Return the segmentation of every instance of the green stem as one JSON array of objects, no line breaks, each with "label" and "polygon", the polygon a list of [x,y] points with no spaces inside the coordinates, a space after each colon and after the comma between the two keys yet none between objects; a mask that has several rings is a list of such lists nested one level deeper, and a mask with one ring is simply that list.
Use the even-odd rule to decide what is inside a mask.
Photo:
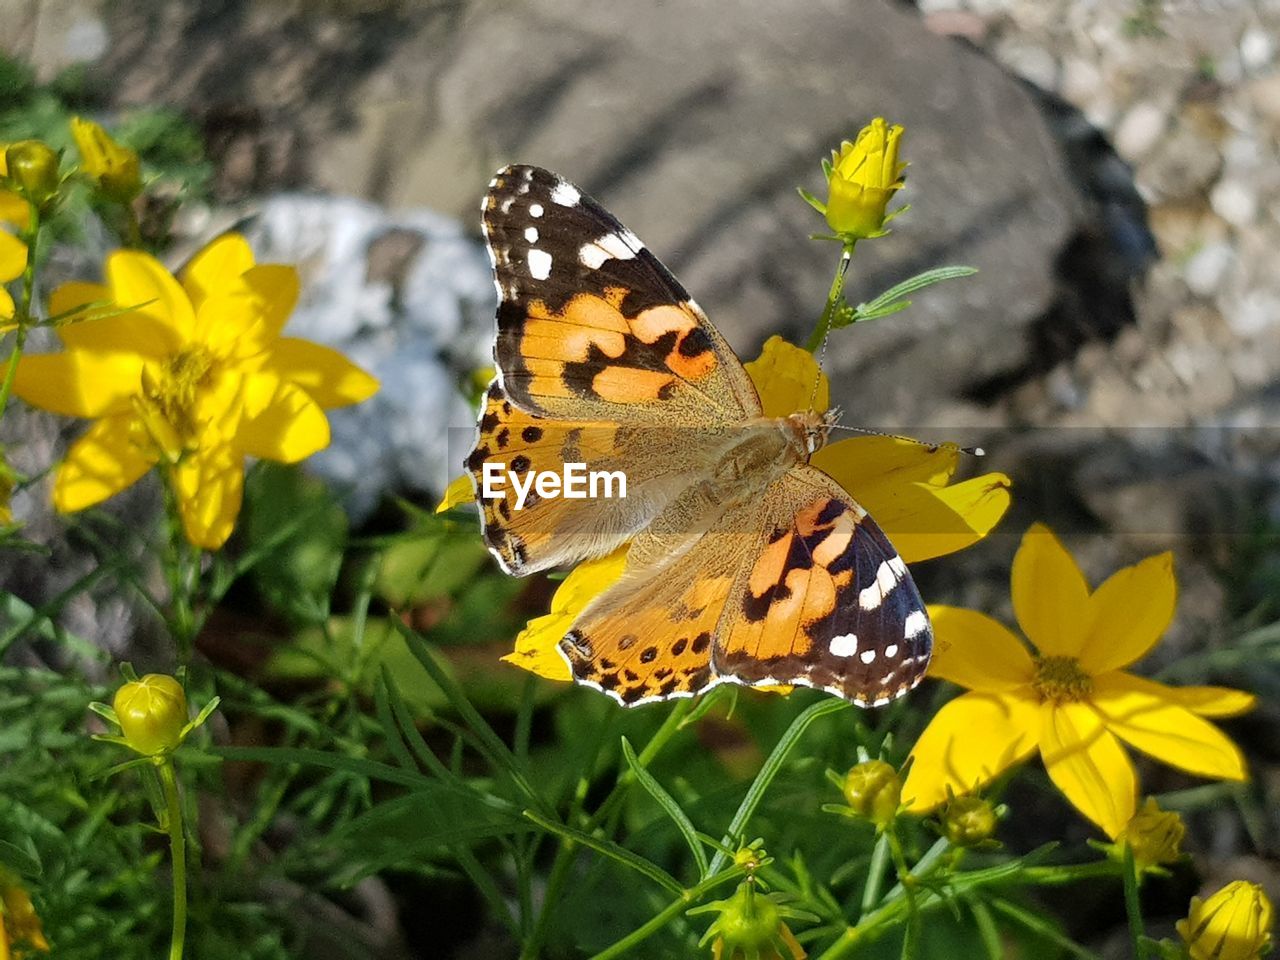
[{"label": "green stem", "polygon": [[1123,875],[1124,897],[1133,957],[1137,960],[1145,960],[1146,950],[1144,945],[1145,933],[1139,898],[1139,880],[1132,849],[1126,842],[1124,846],[1124,866]]},{"label": "green stem", "polygon": [[40,221],[38,208],[31,203],[27,228],[22,235],[27,247],[26,261],[22,277],[22,289],[14,320],[16,325],[15,342],[9,357],[3,382],[0,386],[0,417],[4,413],[16,378],[16,374],[31,321],[31,305],[34,295],[36,250]]},{"label": "green stem", "polygon": [[660,912],[634,931],[593,956],[590,960],[611,960],[624,954],[663,928],[691,906],[695,904],[713,889],[729,880],[738,878],[743,872],[741,868],[733,867],[718,874],[712,875],[693,887],[687,889]]},{"label": "green stem", "polygon": [[919,939],[920,913],[916,895],[916,879],[906,861],[900,839],[896,832],[895,825],[891,823],[886,831],[889,841],[889,847],[898,877],[906,899],[907,909],[907,925],[901,953],[902,960],[911,960],[915,953],[915,946]]},{"label": "green stem", "polygon": [[179,665],[185,665],[190,661],[197,629],[193,598],[193,568],[189,544],[185,535],[173,476],[167,471],[164,477],[169,548],[165,557],[165,572],[170,591],[168,624],[176,646]]},{"label": "green stem", "polygon": [[172,933],[169,960],[181,960],[184,950],[187,907],[186,857],[184,824],[180,797],[173,763],[171,757],[165,757],[158,767],[166,809],[167,827],[170,841],[173,887],[173,914]]},{"label": "green stem", "polygon": [[853,241],[844,246],[840,260],[828,294],[827,300],[818,323],[806,344],[806,349],[812,354],[822,346],[830,330],[841,300],[846,275],[854,248]]}]

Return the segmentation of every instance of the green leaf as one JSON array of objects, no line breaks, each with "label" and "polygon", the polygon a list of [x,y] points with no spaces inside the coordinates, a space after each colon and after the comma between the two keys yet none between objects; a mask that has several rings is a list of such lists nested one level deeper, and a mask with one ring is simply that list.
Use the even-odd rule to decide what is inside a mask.
[{"label": "green leaf", "polygon": [[699,880],[705,879],[708,871],[708,862],[697,832],[688,817],[678,803],[638,761],[630,743],[625,736],[621,738],[623,755],[633,774],[641,785],[663,809],[672,820],[684,838],[691,851],[698,869]]},{"label": "green leaf", "polygon": [[595,837],[545,817],[531,810],[525,810],[524,816],[545,830],[573,842],[594,850],[648,877],[676,894],[683,894],[683,888],[673,877],[659,866],[612,841]]},{"label": "green leaf", "polygon": [[[761,768],[725,832],[723,843],[727,846],[734,844],[770,786],[780,771],[788,755],[810,725],[819,718],[850,706],[848,700],[829,698],[815,703],[800,713],[786,730]],[[729,858],[721,851],[716,853],[709,868],[710,873],[716,874]]]}]

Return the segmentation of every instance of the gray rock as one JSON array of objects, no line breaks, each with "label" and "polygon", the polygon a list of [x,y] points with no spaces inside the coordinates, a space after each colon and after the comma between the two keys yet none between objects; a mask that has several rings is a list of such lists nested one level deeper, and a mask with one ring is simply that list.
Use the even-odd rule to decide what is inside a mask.
[{"label": "gray rock", "polygon": [[279,175],[340,194],[358,194],[396,206],[429,206],[474,224],[478,199],[495,167],[516,160],[546,165],[576,181],[618,213],[675,270],[740,352],[751,356],[770,332],[803,339],[816,322],[834,266],[834,249],[805,239],[825,224],[794,195],[797,184],[821,191],[820,157],[878,112],[907,126],[905,154],[914,166],[903,199],[913,205],[890,238],[862,245],[851,276],[850,297],[864,300],[917,270],[952,261],[978,266],[978,277],[922,294],[908,314],[834,337],[828,357],[839,400],[863,423],[916,422],[999,371],[1021,367],[1035,347],[1023,331],[1055,298],[1053,258],[1080,226],[1084,210],[1026,89],[966,45],[932,34],[913,13],[885,0],[779,6],[754,0],[713,7],[689,0],[637,8],[563,0],[379,6],[352,20],[308,4],[274,17],[254,6],[152,3],[105,5],[113,45],[100,65],[119,103],[162,99],[209,113],[211,104],[242,104],[267,135],[299,141]]}]

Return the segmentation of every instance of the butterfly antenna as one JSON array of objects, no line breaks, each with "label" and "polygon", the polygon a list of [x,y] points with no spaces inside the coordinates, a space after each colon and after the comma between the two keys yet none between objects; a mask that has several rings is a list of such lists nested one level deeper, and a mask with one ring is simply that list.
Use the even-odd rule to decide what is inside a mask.
[{"label": "butterfly antenna", "polygon": [[820,386],[823,373],[823,368],[827,347],[831,334],[831,327],[827,326],[817,357],[817,370],[808,404],[808,409],[811,410],[815,409],[816,397]]},{"label": "butterfly antenna", "polygon": [[[932,443],[915,438],[886,432],[835,423],[831,425],[832,429],[843,430],[873,436],[877,436],[920,445],[935,450],[946,444]],[[964,447],[956,446],[956,450],[960,453],[977,457],[985,456],[985,451],[982,447],[974,446]]]}]

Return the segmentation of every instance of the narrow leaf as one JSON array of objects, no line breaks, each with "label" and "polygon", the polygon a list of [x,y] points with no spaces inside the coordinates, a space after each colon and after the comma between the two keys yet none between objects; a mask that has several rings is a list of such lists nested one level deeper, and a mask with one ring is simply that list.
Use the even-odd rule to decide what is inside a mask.
[{"label": "narrow leaf", "polygon": [[638,761],[632,746],[625,736],[621,739],[623,754],[635,777],[641,785],[663,809],[672,820],[684,838],[692,853],[698,869],[699,880],[707,878],[708,862],[694,826],[678,803]]}]

